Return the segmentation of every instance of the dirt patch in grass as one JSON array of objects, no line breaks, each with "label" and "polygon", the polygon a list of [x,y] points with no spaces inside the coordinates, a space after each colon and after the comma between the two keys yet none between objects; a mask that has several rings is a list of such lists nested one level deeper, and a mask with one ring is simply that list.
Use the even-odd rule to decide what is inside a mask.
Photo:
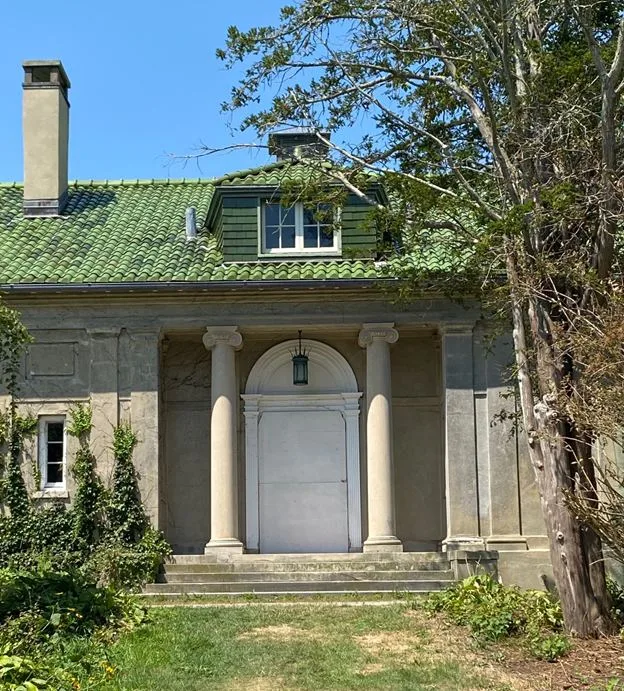
[{"label": "dirt patch in grass", "polygon": [[280,677],[255,677],[253,678],[237,678],[233,680],[230,685],[226,687],[228,691],[274,691],[278,690],[283,691],[297,691],[296,687],[290,686]]},{"label": "dirt patch in grass", "polygon": [[368,663],[361,668],[359,672],[361,675],[366,676],[377,674],[384,671],[385,668],[383,664],[379,663]]},{"label": "dirt patch in grass", "polygon": [[368,654],[375,657],[379,656],[395,658],[399,658],[414,657],[414,650],[421,647],[421,641],[419,636],[409,631],[382,631],[380,632],[357,636],[353,640]]},{"label": "dirt patch in grass", "polygon": [[315,640],[320,640],[322,637],[322,633],[311,629],[304,629],[285,624],[253,628],[241,634],[237,638],[240,640],[245,640],[262,638],[274,641],[290,641],[298,639]]},{"label": "dirt patch in grass", "polygon": [[[550,663],[533,659],[519,646],[511,644],[496,646],[490,654],[496,657],[500,664],[516,677],[527,680],[532,684],[530,688],[540,691],[578,691],[586,689],[593,691],[604,691],[605,689],[624,690],[624,644],[619,637],[615,636],[594,640],[574,640],[572,649],[568,655],[554,663]],[[615,685],[616,679],[620,684]]]}]

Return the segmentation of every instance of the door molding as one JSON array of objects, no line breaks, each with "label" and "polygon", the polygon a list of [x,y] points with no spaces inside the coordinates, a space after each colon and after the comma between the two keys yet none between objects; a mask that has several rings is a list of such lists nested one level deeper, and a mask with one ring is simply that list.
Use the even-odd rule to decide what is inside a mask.
[{"label": "door molding", "polygon": [[290,412],[316,410],[341,412],[345,427],[345,443],[347,490],[347,511],[349,552],[357,552],[362,550],[360,481],[359,402],[361,392],[335,394],[242,394],[244,404],[246,463],[246,551],[258,553],[259,547],[259,424],[264,412]]}]

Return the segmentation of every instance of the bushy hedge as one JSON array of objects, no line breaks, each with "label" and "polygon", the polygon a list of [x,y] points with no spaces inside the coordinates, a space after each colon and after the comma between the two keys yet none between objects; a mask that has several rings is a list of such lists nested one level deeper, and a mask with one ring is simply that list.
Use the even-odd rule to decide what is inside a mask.
[{"label": "bushy hedge", "polygon": [[570,642],[563,632],[563,618],[560,603],[547,592],[534,590],[523,590],[514,586],[504,586],[488,575],[475,575],[460,582],[448,589],[431,595],[425,600],[425,607],[431,612],[444,612],[455,624],[468,626],[476,640],[481,643],[496,641],[513,636],[520,637],[530,653],[539,659],[553,661],[566,654],[570,648]]}]

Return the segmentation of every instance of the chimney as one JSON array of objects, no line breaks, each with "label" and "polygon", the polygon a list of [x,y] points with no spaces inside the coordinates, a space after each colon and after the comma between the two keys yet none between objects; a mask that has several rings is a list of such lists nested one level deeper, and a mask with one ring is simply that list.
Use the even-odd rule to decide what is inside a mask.
[{"label": "chimney", "polygon": [[35,60],[24,62],[23,105],[24,187],[23,212],[27,217],[56,216],[61,213],[67,198],[68,176],[68,154],[69,112],[68,91],[70,83],[61,62],[57,60]]},{"label": "chimney", "polygon": [[269,153],[276,156],[277,160],[285,160],[295,158],[300,159],[313,158],[318,159],[327,157],[328,145],[319,139],[317,133],[326,140],[330,140],[330,133],[326,131],[320,131],[313,128],[303,127],[298,127],[290,129],[274,132],[269,135],[268,146]]}]

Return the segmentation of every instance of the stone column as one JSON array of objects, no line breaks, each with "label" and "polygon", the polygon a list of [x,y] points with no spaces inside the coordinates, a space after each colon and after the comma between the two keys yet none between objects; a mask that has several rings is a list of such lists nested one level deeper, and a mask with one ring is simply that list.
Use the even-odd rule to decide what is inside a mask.
[{"label": "stone column", "polygon": [[480,536],[475,411],[473,348],[473,323],[443,324],[441,328],[443,345],[444,397],[445,423],[445,468],[447,536],[443,543],[445,550],[484,549],[484,542]]},{"label": "stone column", "polygon": [[398,333],[393,327],[393,323],[364,324],[359,336],[359,345],[367,349],[366,384],[367,414],[366,426],[367,444],[368,536],[363,546],[364,552],[393,552],[402,551],[402,544],[395,534],[395,512],[394,489],[391,372],[389,344],[394,343],[398,340]]},{"label": "stone column", "polygon": [[211,392],[212,396],[210,461],[211,465],[211,538],[205,549],[206,553],[216,552],[224,554],[241,554],[244,549],[238,533],[237,457],[237,438],[238,398],[235,364],[235,350],[242,348],[242,337],[236,326],[208,327],[202,341],[206,348],[212,351],[211,374]]}]

